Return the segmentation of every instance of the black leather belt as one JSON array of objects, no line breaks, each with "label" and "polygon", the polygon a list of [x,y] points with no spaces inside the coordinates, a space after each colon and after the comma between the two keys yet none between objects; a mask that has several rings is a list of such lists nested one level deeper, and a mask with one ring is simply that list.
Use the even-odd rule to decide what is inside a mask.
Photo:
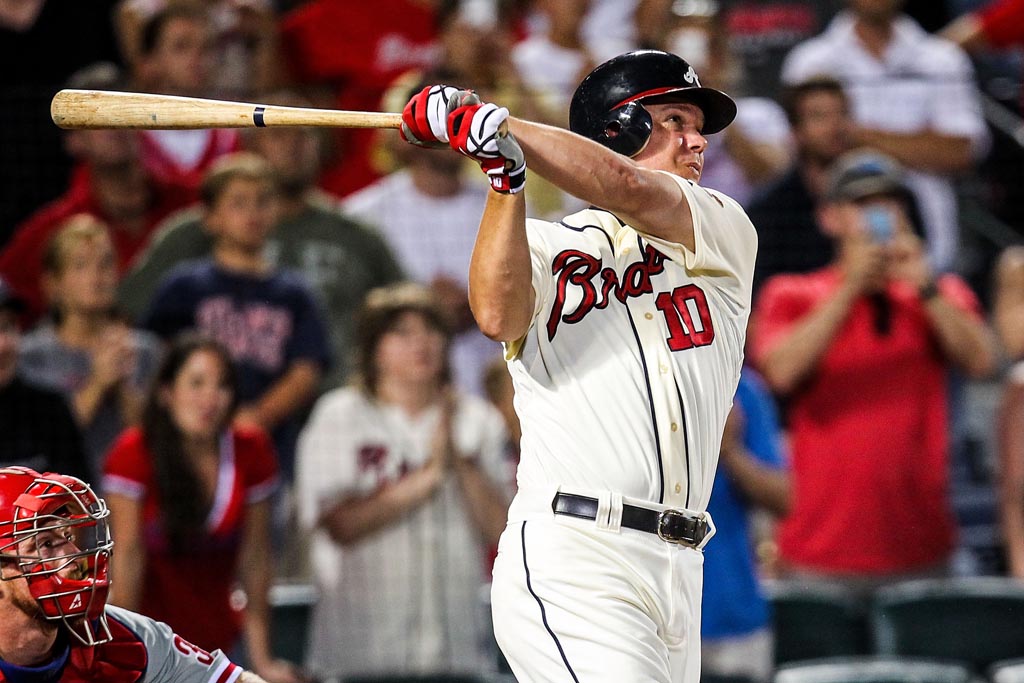
[{"label": "black leather belt", "polygon": [[[705,519],[682,511],[671,509],[659,511],[627,504],[622,505],[621,526],[654,534],[664,541],[694,547],[698,547],[708,533],[708,524]],[[560,492],[556,494],[552,502],[553,513],[591,520],[596,520],[598,509],[598,498]]]}]

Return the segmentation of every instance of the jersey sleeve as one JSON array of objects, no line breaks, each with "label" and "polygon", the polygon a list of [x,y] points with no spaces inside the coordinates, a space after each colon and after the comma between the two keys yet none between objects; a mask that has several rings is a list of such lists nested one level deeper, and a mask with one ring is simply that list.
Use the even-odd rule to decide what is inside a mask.
[{"label": "jersey sleeve", "polygon": [[260,502],[269,498],[277,488],[279,483],[277,458],[272,441],[265,431],[255,426],[237,429],[235,436],[239,451],[236,460],[243,466],[242,475],[244,480],[246,503]]},{"label": "jersey sleeve", "polygon": [[686,179],[667,173],[683,191],[691,216],[694,234],[694,251],[682,245],[645,234],[644,238],[668,256],[691,271],[714,277],[725,275],[733,280],[732,295],[748,309],[757,247],[757,234],[745,212],[734,200],[718,192],[704,188]]},{"label": "jersey sleeve", "polygon": [[226,655],[219,650],[208,652],[178,636],[167,624],[159,622],[139,614],[108,605],[107,610],[108,617],[119,622],[133,633],[144,645],[147,655],[147,665],[141,683],[235,683],[243,672],[242,668],[230,661]]},{"label": "jersey sleeve", "polygon": [[102,488],[105,493],[115,493],[137,501],[142,500],[146,495],[151,476],[151,465],[145,453],[143,439],[139,430],[133,428],[123,432],[110,449],[104,465]]},{"label": "jersey sleeve", "polygon": [[[531,283],[534,294],[532,318],[535,324],[537,318],[544,309],[546,303],[551,295],[553,277],[551,271],[552,255],[550,246],[545,234],[551,228],[550,223],[536,219],[528,219],[526,223],[526,229],[531,261]],[[504,343],[506,361],[517,356],[525,338]]]},{"label": "jersey sleeve", "polygon": [[345,396],[346,389],[325,394],[316,404],[309,419],[298,440],[297,447],[296,486],[299,521],[306,530],[314,528],[323,512],[336,504],[355,489],[357,481],[357,420],[349,413],[356,409],[354,403]]}]

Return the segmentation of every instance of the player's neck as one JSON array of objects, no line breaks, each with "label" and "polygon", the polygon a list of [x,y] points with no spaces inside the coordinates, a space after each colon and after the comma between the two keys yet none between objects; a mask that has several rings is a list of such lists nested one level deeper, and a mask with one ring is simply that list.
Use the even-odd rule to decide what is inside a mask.
[{"label": "player's neck", "polygon": [[52,658],[57,638],[57,627],[49,622],[42,621],[40,617],[29,617],[7,603],[1,611],[6,613],[0,620],[0,660],[22,667],[33,667],[43,665]]}]

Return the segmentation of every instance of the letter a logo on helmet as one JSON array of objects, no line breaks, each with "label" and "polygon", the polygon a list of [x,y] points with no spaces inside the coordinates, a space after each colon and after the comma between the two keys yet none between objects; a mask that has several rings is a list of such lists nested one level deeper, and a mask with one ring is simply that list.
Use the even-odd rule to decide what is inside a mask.
[{"label": "letter a logo on helmet", "polygon": [[569,117],[570,130],[631,158],[644,149],[652,132],[652,119],[643,102],[684,102],[693,104],[702,110],[705,120],[702,133],[706,135],[719,132],[731,123],[736,114],[736,103],[722,91],[701,86],[694,68],[679,56],[657,50],[639,50],[614,57],[595,68],[578,86],[571,101]]}]

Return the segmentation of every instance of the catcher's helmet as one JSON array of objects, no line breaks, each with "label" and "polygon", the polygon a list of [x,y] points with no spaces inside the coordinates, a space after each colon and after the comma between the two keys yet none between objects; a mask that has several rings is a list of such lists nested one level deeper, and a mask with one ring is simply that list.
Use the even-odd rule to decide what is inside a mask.
[{"label": "catcher's helmet", "polygon": [[3,580],[25,580],[45,619],[63,621],[69,632],[87,646],[109,641],[110,633],[104,609],[109,588],[109,560],[113,544],[108,529],[109,512],[104,501],[95,495],[89,486],[77,478],[53,473],[42,474],[25,467],[0,468],[0,562],[15,564],[20,573],[1,575]]},{"label": "catcher's helmet", "polygon": [[701,133],[708,134],[719,132],[732,122],[736,114],[736,103],[726,94],[715,89],[702,87],[692,66],[676,55],[657,50],[639,50],[617,56],[596,67],[578,86],[570,103],[569,122],[571,131],[596,141],[617,152],[631,157],[639,153],[648,142],[652,129],[652,117],[642,105],[643,101],[667,101],[692,103],[701,109],[706,120]]}]

